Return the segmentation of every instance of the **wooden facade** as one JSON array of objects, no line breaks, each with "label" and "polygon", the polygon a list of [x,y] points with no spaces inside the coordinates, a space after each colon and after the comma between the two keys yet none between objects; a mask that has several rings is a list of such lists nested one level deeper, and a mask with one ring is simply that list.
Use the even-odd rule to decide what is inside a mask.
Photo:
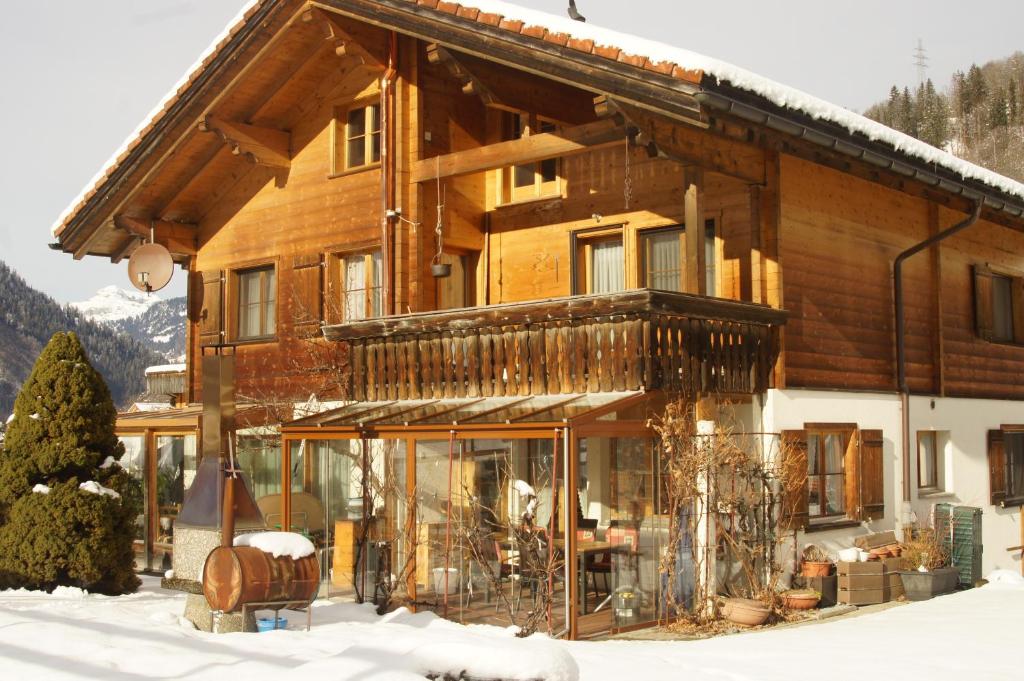
[{"label": "wooden facade", "polygon": [[[189,275],[189,400],[201,399],[198,356],[209,346],[236,345],[242,394],[302,397],[319,386],[328,398],[348,397],[344,380],[330,387],[303,377],[327,371],[319,328],[341,323],[339,261],[350,254],[381,252],[382,315],[413,314],[439,309],[444,281],[430,276],[439,224],[446,258],[457,260],[466,276],[459,307],[474,308],[587,294],[579,259],[583,243],[611,234],[622,241],[624,289],[644,289],[642,241],[650,229],[686,226],[684,292],[790,311],[790,321],[778,340],[773,382],[778,387],[891,391],[896,389],[891,266],[896,253],[958,220],[970,207],[966,195],[844,157],[710,106],[698,94],[711,86],[697,74],[672,72],[674,86],[647,63],[620,59],[608,73],[585,67],[571,80],[549,52],[481,54],[482,41],[440,10],[402,9],[403,2],[260,2],[222,44],[202,70],[144,133],[148,147],[133,146],[105,183],[93,190],[59,234],[67,252],[126,258],[151,226]],[[907,356],[910,388],[922,394],[1021,399],[1024,347],[979,338],[972,267],[985,266],[1014,277],[1023,273],[1024,222],[987,205],[979,224],[910,261],[907,270]],[[274,331],[251,339],[239,333],[239,272],[271,267],[275,276]],[[342,161],[346,115],[368,105],[380,107],[380,158],[354,168]],[[531,195],[505,196],[512,166],[554,162],[557,177]],[[535,126],[531,135],[509,140],[507,119],[513,113]],[[499,352],[491,329],[466,341]],[[608,78],[637,81],[619,95],[608,92]],[[660,87],[670,94],[659,109],[649,96]],[[453,22],[448,40],[430,40],[447,21]],[[714,243],[709,249],[700,244],[709,225]],[[348,371],[346,358],[334,358],[330,366]],[[536,76],[540,63],[551,67],[549,77]],[[722,386],[688,384],[700,392]]]}]

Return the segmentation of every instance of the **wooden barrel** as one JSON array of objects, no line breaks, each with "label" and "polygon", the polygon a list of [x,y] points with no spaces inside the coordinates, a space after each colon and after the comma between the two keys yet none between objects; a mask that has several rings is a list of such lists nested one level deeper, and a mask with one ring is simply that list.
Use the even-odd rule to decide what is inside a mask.
[{"label": "wooden barrel", "polygon": [[277,557],[253,547],[218,547],[209,554],[205,563],[203,577],[203,588],[205,597],[212,610],[228,613],[240,610],[243,605],[249,603],[283,602],[300,603],[311,601],[319,589],[320,571],[317,558],[313,554],[296,560],[288,556]]}]

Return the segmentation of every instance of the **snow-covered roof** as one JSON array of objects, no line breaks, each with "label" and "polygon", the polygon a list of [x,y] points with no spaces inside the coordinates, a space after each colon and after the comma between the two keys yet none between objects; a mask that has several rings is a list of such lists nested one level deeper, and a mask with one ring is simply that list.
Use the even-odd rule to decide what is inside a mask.
[{"label": "snow-covered roof", "polygon": [[148,377],[148,375],[164,373],[182,373],[186,371],[186,365],[183,363],[179,363],[175,364],[171,364],[151,366],[146,368],[145,373]]},{"label": "snow-covered roof", "polygon": [[[460,3],[441,0],[405,0],[407,3],[550,43],[572,50],[603,57],[648,71],[697,83],[710,79],[758,96],[774,105],[798,112],[816,120],[830,123],[875,142],[880,142],[909,157],[954,173],[966,180],[976,181],[1024,201],[1024,184],[983,168],[845,108],[729,63],[675,46],[497,0],[468,0]],[[53,226],[52,233],[57,236],[62,229],[175,102],[210,64],[218,52],[260,7],[281,0],[247,0],[238,15],[204,52],[194,65],[71,203]]]}]

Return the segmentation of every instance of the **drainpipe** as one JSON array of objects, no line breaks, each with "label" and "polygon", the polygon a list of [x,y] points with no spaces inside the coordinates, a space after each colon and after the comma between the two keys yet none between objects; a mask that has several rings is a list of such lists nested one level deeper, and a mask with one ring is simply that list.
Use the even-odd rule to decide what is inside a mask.
[{"label": "drainpipe", "polygon": [[395,124],[394,119],[397,109],[395,102],[394,83],[396,75],[397,34],[393,31],[389,34],[387,64],[381,83],[381,181],[383,212],[382,211],[381,258],[383,268],[382,277],[383,292],[382,290],[383,315],[394,314],[395,305],[394,294],[394,254],[392,228],[392,221],[399,215],[395,208],[396,184]]},{"label": "drainpipe", "polygon": [[[909,524],[911,495],[910,472],[910,398],[906,375],[905,338],[905,324],[903,298],[902,264],[912,256],[975,224],[980,217],[983,201],[979,200],[975,204],[974,210],[969,217],[953,226],[930,237],[901,252],[895,259],[893,264],[895,311],[897,382],[901,398],[902,416],[901,428],[903,479],[903,502],[899,521],[902,526]],[[941,334],[941,328],[937,330]]]}]

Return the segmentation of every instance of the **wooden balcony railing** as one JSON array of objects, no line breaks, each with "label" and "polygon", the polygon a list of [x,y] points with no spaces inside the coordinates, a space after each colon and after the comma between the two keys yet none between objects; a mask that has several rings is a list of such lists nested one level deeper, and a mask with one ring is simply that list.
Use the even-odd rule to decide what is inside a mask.
[{"label": "wooden balcony railing", "polygon": [[786,312],[758,305],[677,293],[641,289],[612,294],[577,296],[539,301],[396,316],[324,327],[325,338],[349,342],[352,397],[357,400],[381,400],[503,396],[661,389],[689,395],[764,392],[777,352],[778,328],[785,322]]}]

